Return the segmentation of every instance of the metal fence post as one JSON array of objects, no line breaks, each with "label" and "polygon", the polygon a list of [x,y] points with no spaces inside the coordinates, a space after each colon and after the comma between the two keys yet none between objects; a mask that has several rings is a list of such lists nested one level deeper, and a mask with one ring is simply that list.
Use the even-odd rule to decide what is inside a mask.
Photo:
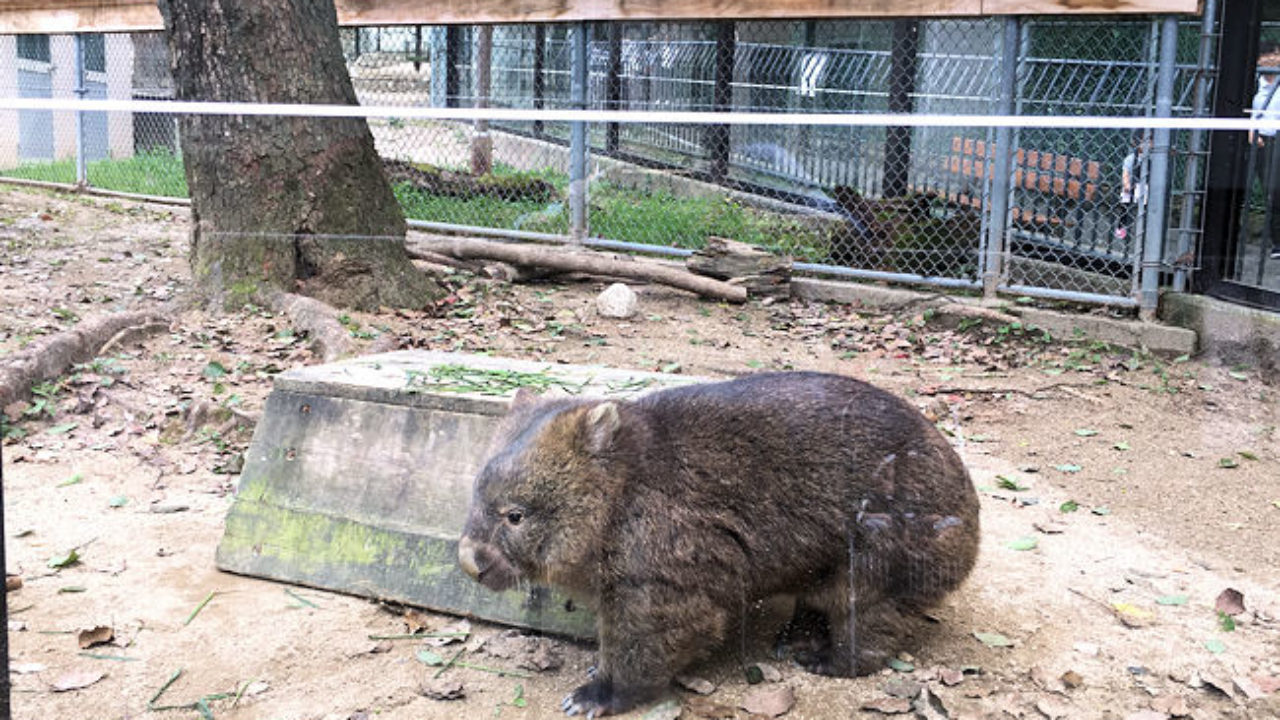
[{"label": "metal fence post", "polygon": [[[715,112],[728,112],[732,110],[732,84],[735,65],[736,45],[736,23],[732,21],[720,21],[716,25],[713,96],[713,104]],[[707,125],[705,129],[710,180],[719,183],[724,182],[728,177],[730,165],[730,141],[731,131],[729,125]]]},{"label": "metal fence post", "polygon": [[[488,108],[491,90],[491,68],[493,25],[483,25],[478,28],[477,39],[474,49],[474,108],[483,109]],[[488,119],[479,118],[475,120],[474,133],[471,150],[471,173],[477,176],[492,173],[492,142]]]},{"label": "metal fence post", "polygon": [[[1186,290],[1188,267],[1196,264],[1188,258],[1189,252],[1193,258],[1196,247],[1194,237],[1200,233],[1192,227],[1200,201],[1204,196],[1200,186],[1200,171],[1201,157],[1204,153],[1205,132],[1198,128],[1191,131],[1188,143],[1187,158],[1184,174],[1179,236],[1175,254],[1179,261],[1175,269],[1172,288],[1179,293]],[[1193,100],[1193,113],[1198,117],[1210,114],[1209,74],[1214,72],[1214,30],[1217,24],[1218,0],[1206,0],[1203,9]]]},{"label": "metal fence post", "polygon": [[[85,114],[83,110],[77,110],[75,114],[75,160],[76,184],[83,187],[87,185],[87,166],[85,154],[85,135],[86,131]],[[87,89],[85,76],[84,37],[82,33],[76,33],[74,37],[75,93],[77,99],[84,100],[87,94]]]},{"label": "metal fence post", "polygon": [[[571,124],[570,149],[570,235],[574,244],[582,244],[587,232],[587,199],[586,195],[587,173],[587,127],[585,122],[576,121]],[[573,108],[583,110],[587,108],[587,93],[589,76],[588,57],[588,41],[589,23],[584,21],[577,24],[574,34],[571,74],[571,103]]]},{"label": "metal fence post", "polygon": [[[622,22],[616,21],[608,24],[608,63],[606,85],[606,109],[618,110],[622,108],[623,39],[622,34]],[[606,153],[615,154],[620,150],[620,123],[612,122],[606,126]]]},{"label": "metal fence post", "polygon": [[[1012,160],[1015,154],[1010,127],[998,127],[995,134],[994,165],[989,206],[990,215],[983,262],[982,281],[984,298],[995,299],[1004,271],[1003,260],[1007,239]],[[1017,68],[1020,44],[1020,19],[1016,16],[1007,16],[1004,21],[1001,49],[1000,76],[997,113],[1003,115],[1014,114],[1017,89]]]},{"label": "metal fence post", "polygon": [[[1170,147],[1171,131],[1167,128],[1156,128],[1153,134],[1153,139],[1142,255],[1141,283],[1138,301],[1140,318],[1146,320],[1154,319],[1158,303],[1158,288],[1167,218],[1170,172]],[[1167,118],[1172,116],[1175,79],[1178,27],[1177,17],[1171,15],[1163,18],[1161,26],[1159,63],[1156,87],[1156,118]]]}]

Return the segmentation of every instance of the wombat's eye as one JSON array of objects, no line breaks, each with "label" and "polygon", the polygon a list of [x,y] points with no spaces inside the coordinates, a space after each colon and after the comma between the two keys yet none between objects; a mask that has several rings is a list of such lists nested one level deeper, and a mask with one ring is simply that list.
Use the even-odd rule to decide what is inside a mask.
[{"label": "wombat's eye", "polygon": [[518,525],[523,520],[524,514],[521,510],[514,509],[507,511],[506,516],[505,516],[508,523],[512,525]]}]

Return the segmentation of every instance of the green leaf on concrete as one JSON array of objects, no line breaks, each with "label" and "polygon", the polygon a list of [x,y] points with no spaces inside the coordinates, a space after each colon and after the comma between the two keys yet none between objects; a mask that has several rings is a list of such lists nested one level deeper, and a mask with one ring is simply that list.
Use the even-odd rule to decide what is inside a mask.
[{"label": "green leaf on concrete", "polygon": [[1016,551],[1027,551],[1035,549],[1038,545],[1038,539],[1033,536],[1029,536],[1015,539],[1007,543],[1007,547]]},{"label": "green leaf on concrete", "polygon": [[116,508],[123,507],[128,503],[129,499],[127,496],[122,495],[113,497],[108,501],[109,507]]},{"label": "green leaf on concrete", "polygon": [[1098,435],[1099,433],[1097,430],[1089,428],[1081,428],[1074,431],[1075,435],[1082,437],[1090,437]]},{"label": "green leaf on concrete", "polygon": [[1062,463],[1064,464],[1055,465],[1054,468],[1065,473],[1079,473],[1082,469],[1081,465],[1070,463]]},{"label": "green leaf on concrete", "polygon": [[1015,644],[1009,638],[999,633],[981,632],[974,632],[973,636],[988,647],[993,648],[1011,647]]},{"label": "green leaf on concrete", "polygon": [[1155,602],[1159,605],[1170,606],[1183,606],[1187,604],[1189,599],[1187,595],[1167,595],[1156,598]]},{"label": "green leaf on concrete", "polygon": [[50,434],[65,434],[77,428],[79,423],[71,422],[50,427],[47,431]]},{"label": "green leaf on concrete", "polygon": [[68,567],[78,562],[80,558],[78,550],[74,548],[64,553],[56,555],[50,558],[47,564],[50,569],[59,569]]},{"label": "green leaf on concrete", "polygon": [[1220,630],[1224,632],[1233,632],[1236,628],[1236,622],[1232,616],[1219,610],[1217,613],[1218,625]]},{"label": "green leaf on concrete", "polygon": [[1229,371],[1229,376],[1239,381],[1244,382],[1249,380],[1248,375],[1242,372],[1234,371]]},{"label": "green leaf on concrete", "polygon": [[1073,500],[1069,500],[1062,503],[1059,507],[1060,512],[1067,513],[1076,512],[1079,508],[1079,504]]},{"label": "green leaf on concrete", "polygon": [[1127,442],[1118,442],[1113,445],[1113,449],[1123,452],[1131,449],[1131,445]]},{"label": "green leaf on concrete", "polygon": [[76,473],[56,486],[58,488],[79,484],[84,480],[82,473]]},{"label": "green leaf on concrete", "polygon": [[1111,514],[1111,509],[1107,506],[1098,506],[1091,509],[1091,513],[1097,516],[1107,516]]},{"label": "green leaf on concrete", "polygon": [[897,672],[904,673],[909,673],[915,671],[915,666],[911,663],[902,660],[897,658],[892,658],[885,663],[888,667]]},{"label": "green leaf on concrete", "polygon": [[1008,477],[1004,475],[998,475],[996,476],[998,488],[1015,491],[1024,491],[1030,489],[1029,486],[1019,483],[1016,479]]},{"label": "green leaf on concrete", "polygon": [[1236,469],[1240,464],[1233,458],[1227,458],[1221,458],[1218,462],[1218,467],[1226,469]]},{"label": "green leaf on concrete", "polygon": [[1222,654],[1225,650],[1225,644],[1220,640],[1215,638],[1204,641],[1204,645],[1205,649],[1214,654]]}]

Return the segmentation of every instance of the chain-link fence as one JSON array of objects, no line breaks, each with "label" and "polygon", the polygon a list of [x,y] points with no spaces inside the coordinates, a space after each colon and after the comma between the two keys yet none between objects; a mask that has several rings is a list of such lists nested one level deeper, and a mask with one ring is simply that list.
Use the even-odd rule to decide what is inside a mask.
[{"label": "chain-link fence", "polygon": [[[407,217],[436,227],[465,226],[514,237],[564,236],[603,239],[617,247],[674,252],[699,247],[709,235],[730,237],[792,254],[808,271],[979,286],[985,281],[1008,289],[1121,304],[1134,302],[1141,268],[1170,263],[1179,237],[1195,237],[1201,170],[1190,133],[1176,133],[1168,170],[1152,166],[1163,150],[1152,131],[1073,129],[859,126],[855,125],[592,123],[576,143],[572,123],[531,120],[494,122],[372,118],[369,123]],[[364,105],[727,112],[977,114],[1151,116],[1160,108],[1161,69],[1171,74],[1166,99],[1173,115],[1203,114],[1209,101],[1197,20],[1177,26],[1177,56],[1162,59],[1162,17],[841,21],[662,22],[343,29],[341,35],[356,93]],[[185,196],[176,122],[169,114],[85,113],[23,111],[0,111],[0,174],[151,195]],[[158,34],[0,37],[0,93],[7,97],[169,98],[173,94],[164,42]],[[1155,228],[1146,223],[1150,200],[1162,198]],[[1143,261],[1147,238],[1159,246]],[[572,192],[578,174],[586,192]]]}]

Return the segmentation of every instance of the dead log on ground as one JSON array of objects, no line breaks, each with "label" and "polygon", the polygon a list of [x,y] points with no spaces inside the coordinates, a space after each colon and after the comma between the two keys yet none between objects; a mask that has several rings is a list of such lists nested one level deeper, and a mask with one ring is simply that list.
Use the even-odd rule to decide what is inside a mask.
[{"label": "dead log on ground", "polygon": [[85,319],[72,328],[35,341],[25,349],[0,360],[0,408],[27,397],[33,385],[56,378],[66,372],[73,364],[86,362],[97,356],[101,349],[126,329],[164,323],[167,328],[167,320],[163,315],[150,311],[137,311],[106,314]]},{"label": "dead log on ground", "polygon": [[707,238],[704,248],[694,252],[685,262],[690,272],[726,281],[746,288],[749,296],[789,298],[792,263],[790,258],[777,255],[756,246],[720,237],[711,236]]},{"label": "dead log on ground", "polygon": [[562,247],[507,243],[460,237],[435,237],[430,239],[411,238],[408,243],[409,248],[419,248],[464,259],[485,259],[502,261],[517,266],[528,266],[568,272],[577,272],[653,282],[689,291],[704,297],[738,303],[747,301],[747,290],[743,287],[692,274],[681,269],[629,256]]},{"label": "dead log on ground", "polygon": [[313,351],[326,363],[353,354],[354,348],[349,332],[337,319],[338,312],[332,306],[309,297],[287,293],[275,293],[269,297],[269,304],[273,311],[285,314],[296,328],[306,332],[312,344]]}]

